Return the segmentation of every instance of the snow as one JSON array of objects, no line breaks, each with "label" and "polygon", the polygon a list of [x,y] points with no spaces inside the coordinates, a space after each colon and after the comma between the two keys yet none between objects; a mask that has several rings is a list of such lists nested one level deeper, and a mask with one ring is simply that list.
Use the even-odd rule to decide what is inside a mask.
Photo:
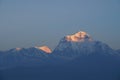
[{"label": "snow", "polygon": [[53,52],[57,54],[57,55],[61,55],[61,53],[63,57],[65,55],[69,56],[73,56],[74,54],[74,56],[85,55],[94,54],[92,53],[100,54],[98,53],[105,55],[112,54],[116,54],[115,50],[114,50],[111,48],[106,44],[99,41],[94,41],[90,36],[90,35],[85,32],[81,31],[79,32],[78,32],[72,35],[66,36],[60,40],[59,44],[58,45]]},{"label": "snow", "polygon": [[34,47],[41,50],[47,53],[51,53],[53,51],[51,49],[46,46],[43,46],[39,47]]},{"label": "snow", "polygon": [[91,39],[90,35],[83,31],[80,31],[76,33],[71,35],[66,36],[66,40],[68,41],[75,42],[82,42],[86,40],[91,41],[92,41],[92,37]]}]

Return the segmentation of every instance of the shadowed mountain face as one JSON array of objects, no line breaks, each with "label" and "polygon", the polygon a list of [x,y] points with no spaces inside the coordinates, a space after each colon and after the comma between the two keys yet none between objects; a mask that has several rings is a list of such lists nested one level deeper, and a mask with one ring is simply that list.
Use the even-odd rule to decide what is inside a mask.
[{"label": "shadowed mountain face", "polygon": [[91,38],[90,35],[89,35],[85,32],[81,32],[81,31],[72,35],[69,35],[69,37],[67,36],[60,40],[59,44],[58,45],[53,52],[55,54],[59,56],[74,57],[72,56],[76,57],[84,55],[90,55],[94,53],[104,55],[118,55],[118,52],[117,52],[111,48],[106,44],[99,41],[96,41]]},{"label": "shadowed mountain face", "polygon": [[51,52],[49,48],[47,47],[42,47],[42,49],[38,47],[34,47],[26,49],[22,48],[11,49],[11,50],[3,52],[0,52],[0,80],[49,80],[47,79],[54,80],[120,80],[120,56],[119,51],[116,51],[111,48],[106,44],[99,41],[95,41],[91,38],[92,37],[85,32],[81,31],[80,32],[70,35],[66,36],[60,40],[60,41],[58,45],[53,52],[49,54],[45,51],[44,50]]}]

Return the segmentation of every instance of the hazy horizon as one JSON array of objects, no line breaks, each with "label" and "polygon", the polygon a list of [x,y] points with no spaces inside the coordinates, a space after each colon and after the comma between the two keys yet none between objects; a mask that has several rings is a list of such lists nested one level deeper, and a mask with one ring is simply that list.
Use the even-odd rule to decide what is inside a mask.
[{"label": "hazy horizon", "polygon": [[51,48],[54,49],[57,45],[60,39],[67,35],[76,33],[76,32],[80,31],[84,31],[91,35],[94,40],[98,40],[108,44],[108,45],[114,49],[120,49],[120,21],[120,1],[118,0],[62,0],[58,1],[54,0],[48,1],[50,0],[0,0],[0,51],[3,50],[7,50],[12,48],[21,47],[26,47],[24,48],[30,47],[46,45]]}]

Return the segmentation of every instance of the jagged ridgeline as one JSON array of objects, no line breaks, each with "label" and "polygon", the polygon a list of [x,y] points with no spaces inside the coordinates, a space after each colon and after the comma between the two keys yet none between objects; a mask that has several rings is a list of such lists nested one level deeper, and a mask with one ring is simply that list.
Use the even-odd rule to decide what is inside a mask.
[{"label": "jagged ridgeline", "polygon": [[80,31],[76,33],[71,35],[68,35],[62,38],[56,47],[53,51],[49,48],[46,46],[39,47],[21,48],[17,48],[11,49],[7,51],[1,51],[0,54],[0,75],[2,75],[0,80],[4,79],[5,80],[32,80],[39,79],[46,80],[50,79],[59,80],[120,80],[120,50],[115,50],[110,47],[106,44],[99,41],[94,40],[90,35],[83,31]]}]

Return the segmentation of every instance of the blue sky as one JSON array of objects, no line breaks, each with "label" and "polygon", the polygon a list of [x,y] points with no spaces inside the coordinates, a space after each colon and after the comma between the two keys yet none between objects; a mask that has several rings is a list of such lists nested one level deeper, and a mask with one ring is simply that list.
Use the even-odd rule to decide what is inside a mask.
[{"label": "blue sky", "polygon": [[54,48],[58,43],[60,39],[66,35],[74,33],[81,30],[85,31],[91,35],[95,40],[99,40],[110,45],[111,47],[115,49],[119,49],[120,47],[120,0],[0,0],[0,50],[5,50],[10,49],[16,47],[26,47],[39,46],[46,45],[50,47],[50,48]]}]

